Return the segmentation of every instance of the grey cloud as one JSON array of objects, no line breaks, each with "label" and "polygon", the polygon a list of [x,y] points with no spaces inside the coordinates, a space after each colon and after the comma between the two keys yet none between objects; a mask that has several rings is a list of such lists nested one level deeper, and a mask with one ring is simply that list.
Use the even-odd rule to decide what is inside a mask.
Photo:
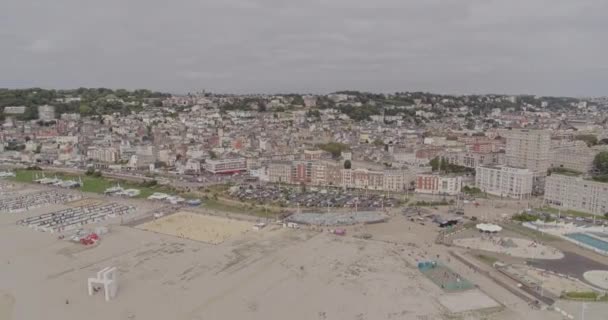
[{"label": "grey cloud", "polygon": [[388,92],[398,90],[420,90],[451,93],[492,92],[567,95],[604,95],[608,81],[607,37],[608,23],[603,15],[608,11],[608,2],[604,0],[374,0],[233,0],[211,1],[189,0],[109,0],[93,2],[77,0],[35,1],[5,0],[0,5],[0,87],[44,86],[53,87],[103,86],[107,87],[148,88],[176,92],[184,92],[203,88],[224,92],[327,92],[340,89],[353,89]]}]

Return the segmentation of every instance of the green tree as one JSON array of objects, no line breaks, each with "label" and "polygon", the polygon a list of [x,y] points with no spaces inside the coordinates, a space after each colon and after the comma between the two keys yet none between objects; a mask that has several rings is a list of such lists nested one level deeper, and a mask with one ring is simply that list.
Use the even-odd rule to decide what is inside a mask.
[{"label": "green tree", "polygon": [[79,109],[79,113],[83,115],[88,115],[90,114],[92,110],[90,106],[88,104],[84,103],[81,103]]},{"label": "green tree", "polygon": [[95,169],[91,167],[87,169],[85,173],[85,175],[90,176],[94,175],[95,173]]},{"label": "green tree", "polygon": [[445,158],[441,158],[440,163],[440,171],[448,171],[449,164]]},{"label": "green tree", "polygon": [[344,160],[344,169],[351,169],[352,165],[352,164],[350,160],[346,160],[345,162]]},{"label": "green tree", "polygon": [[344,151],[350,150],[348,145],[336,142],[328,142],[330,143],[321,144],[317,145],[318,148],[322,150],[326,151],[332,154],[333,157],[336,158],[340,157],[341,153]]},{"label": "green tree", "polygon": [[440,169],[440,161],[439,157],[435,157],[430,161],[430,165],[431,165],[433,171],[436,171]]},{"label": "green tree", "polygon": [[598,141],[597,136],[590,134],[583,134],[575,136],[575,140],[578,140],[586,142],[586,144],[590,147],[598,144]]},{"label": "green tree", "polygon": [[385,144],[384,143],[381,139],[377,138],[373,141],[373,145],[377,146],[381,146]]},{"label": "green tree", "polygon": [[470,130],[474,130],[475,128],[475,122],[472,118],[468,118],[467,120],[466,118],[466,123],[465,127]]},{"label": "green tree", "polygon": [[608,174],[608,151],[603,151],[599,153],[598,153],[594,159],[593,163],[596,169],[603,175]]},{"label": "green tree", "polygon": [[294,105],[304,105],[304,101],[302,97],[303,96],[298,95],[294,95],[291,103]]},{"label": "green tree", "polygon": [[310,118],[316,118],[318,121],[321,117],[320,111],[315,109],[316,110],[311,110],[307,111],[306,116]]}]

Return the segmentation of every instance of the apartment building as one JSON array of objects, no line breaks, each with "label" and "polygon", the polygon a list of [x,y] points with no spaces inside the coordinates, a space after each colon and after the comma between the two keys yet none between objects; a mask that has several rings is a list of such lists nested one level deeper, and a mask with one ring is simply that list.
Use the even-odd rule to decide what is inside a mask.
[{"label": "apartment building", "polygon": [[470,168],[475,168],[479,166],[486,165],[499,165],[504,163],[504,158],[505,154],[502,152],[492,152],[488,153],[472,152],[448,152],[441,157],[445,159],[449,162],[448,163],[462,166]]},{"label": "apartment building", "polygon": [[269,181],[273,183],[291,183],[291,168],[292,164],[291,161],[271,161],[268,166],[268,173]]},{"label": "apartment building", "polygon": [[458,176],[442,175],[430,173],[424,173],[418,174],[416,176],[415,192],[419,193],[428,194],[451,195],[457,195],[461,191],[462,183],[462,176]]},{"label": "apartment building", "polygon": [[518,199],[527,199],[532,195],[533,187],[534,173],[527,169],[504,166],[478,166],[476,170],[475,185],[484,192],[503,197],[508,197]]},{"label": "apartment building", "polygon": [[553,173],[546,178],[546,185],[544,198],[546,203],[550,206],[567,210],[570,209],[598,215],[603,215],[608,212],[608,183],[598,182],[584,179],[582,176],[573,176]]},{"label": "apartment building", "polygon": [[333,161],[316,161],[312,163],[312,171],[311,184],[319,186],[337,186],[341,185],[341,171],[343,167],[341,163]]},{"label": "apartment building", "polygon": [[311,161],[316,160],[328,159],[332,158],[330,153],[323,150],[304,150],[303,155],[303,159]]},{"label": "apartment building", "polygon": [[589,148],[585,142],[581,141],[575,141],[559,140],[557,141],[552,141],[552,145],[550,151],[551,167],[556,168],[565,168],[585,173],[593,169],[593,161],[598,151]]},{"label": "apartment building", "polygon": [[[352,169],[352,175],[351,184],[346,186],[348,187],[361,189],[374,190],[383,190],[384,184],[384,173],[381,171],[376,171],[365,169],[360,168],[356,169]],[[346,170],[351,170],[349,169],[343,169]]]},{"label": "apartment building", "polygon": [[247,170],[247,160],[244,158],[231,158],[229,159],[218,159],[216,160],[212,159],[206,160],[204,167],[207,171],[215,174],[228,173],[233,173]]},{"label": "apartment building", "polygon": [[530,169],[530,171],[545,174],[550,166],[550,144],[551,146],[550,133],[548,130],[538,130],[515,129],[511,130],[507,130],[502,133],[506,138],[506,153],[505,157],[507,166]]},{"label": "apartment building", "polygon": [[384,181],[383,179],[384,185],[383,190],[388,191],[401,191],[408,190],[410,186],[410,182],[412,181],[413,177],[408,171],[402,170],[385,170],[384,173]]},{"label": "apartment building", "polygon": [[407,170],[391,169],[393,170],[372,170],[363,168],[349,169],[344,169],[342,163],[334,161],[303,161],[273,161],[269,163],[268,168],[269,181],[275,183],[302,184],[318,186],[332,186],[372,190],[395,191],[401,191],[406,190],[411,180],[411,176]]},{"label": "apartment building", "polygon": [[312,181],[312,161],[293,161],[291,167],[291,172],[290,183],[299,184],[310,184]]},{"label": "apartment building", "polygon": [[55,120],[55,107],[50,105],[40,105],[42,106],[38,106],[37,111],[38,109],[38,118],[43,121],[50,121]]},{"label": "apartment building", "polygon": [[119,157],[119,153],[117,149],[112,147],[104,148],[90,147],[87,151],[86,155],[88,159],[95,161],[109,163],[114,163],[118,161]]}]

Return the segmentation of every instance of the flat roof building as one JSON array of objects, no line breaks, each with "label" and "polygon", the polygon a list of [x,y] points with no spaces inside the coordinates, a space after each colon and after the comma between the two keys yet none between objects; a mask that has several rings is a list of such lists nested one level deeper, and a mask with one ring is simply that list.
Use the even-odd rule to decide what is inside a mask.
[{"label": "flat roof building", "polygon": [[538,130],[514,129],[503,132],[506,138],[506,152],[505,157],[507,166],[521,168],[526,168],[534,172],[545,174],[549,168],[550,164],[550,145],[551,147],[550,132],[547,130]]},{"label": "flat roof building", "polygon": [[603,215],[608,212],[608,183],[600,182],[584,179],[582,175],[578,176],[568,175],[554,173],[546,178],[546,185],[544,198],[546,203],[550,206],[567,210],[572,210],[581,211],[598,215]]},{"label": "flat roof building", "polygon": [[462,176],[455,176],[443,175],[428,173],[430,174],[416,174],[416,181],[415,192],[420,193],[428,194],[449,195],[456,195],[461,192],[462,182]]},{"label": "flat roof building", "polygon": [[233,158],[229,159],[225,159],[213,160],[215,159],[206,160],[204,167],[207,171],[215,174],[226,173],[234,173],[248,170],[247,169],[247,160],[244,158]]},{"label": "flat roof building", "polygon": [[534,173],[527,169],[504,166],[479,166],[476,169],[475,185],[482,191],[494,195],[519,199],[526,199],[531,196],[533,188]]}]

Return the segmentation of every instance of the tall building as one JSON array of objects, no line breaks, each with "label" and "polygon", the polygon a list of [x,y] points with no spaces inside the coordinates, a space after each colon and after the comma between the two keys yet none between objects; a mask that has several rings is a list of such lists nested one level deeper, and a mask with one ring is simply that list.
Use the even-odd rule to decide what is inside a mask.
[{"label": "tall building", "polygon": [[546,174],[550,166],[550,151],[551,141],[550,132],[546,130],[540,130],[514,129],[503,132],[506,138],[506,165],[511,167],[524,168],[528,169],[533,172]]},{"label": "tall building", "polygon": [[503,197],[507,197],[519,199],[525,199],[530,197],[532,193],[534,176],[533,172],[527,169],[502,166],[480,166],[476,168],[476,187],[482,191],[491,194]]},{"label": "tall building", "polygon": [[534,194],[544,194],[545,180],[547,172],[551,165],[550,156],[551,136],[550,131],[546,130],[512,129],[504,132],[506,139],[506,151],[505,158],[507,166],[517,168],[524,168],[530,170],[533,174],[533,181],[532,190]]},{"label": "tall building", "polygon": [[566,209],[581,211],[598,215],[603,215],[608,213],[608,183],[598,182],[584,179],[582,176],[563,175],[554,173],[546,178],[545,201],[549,206]]}]

